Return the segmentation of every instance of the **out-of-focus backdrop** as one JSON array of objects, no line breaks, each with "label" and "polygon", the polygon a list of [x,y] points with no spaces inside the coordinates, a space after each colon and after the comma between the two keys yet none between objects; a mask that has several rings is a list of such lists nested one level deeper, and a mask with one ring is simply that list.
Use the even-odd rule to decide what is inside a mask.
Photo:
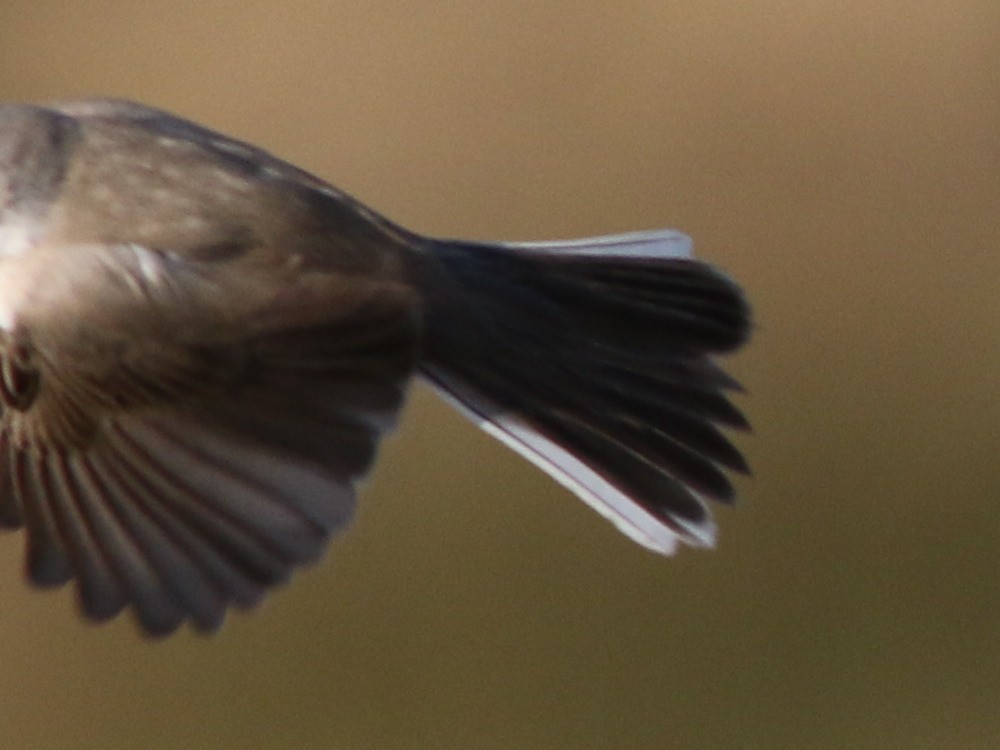
[{"label": "out-of-focus backdrop", "polygon": [[96,629],[76,618],[71,592],[30,593],[21,577],[22,535],[0,537],[0,743],[8,748],[650,748],[989,748],[1000,743],[1000,6],[996,1],[680,2],[657,0],[514,2],[66,2],[6,0],[0,6],[0,99],[37,101],[106,93],[156,104],[252,142],[309,169],[415,230],[466,238],[544,239],[673,225],[693,235],[698,252],[744,282],[757,312],[754,343],[729,364],[750,390],[741,400],[757,432],[736,438],[756,468],[737,508],[720,510],[720,548],[661,559],[633,545],[563,490],[418,387],[364,494],[357,523],[317,567],[301,574],[252,614],[234,614],[219,635],[143,642],[127,619]]}]

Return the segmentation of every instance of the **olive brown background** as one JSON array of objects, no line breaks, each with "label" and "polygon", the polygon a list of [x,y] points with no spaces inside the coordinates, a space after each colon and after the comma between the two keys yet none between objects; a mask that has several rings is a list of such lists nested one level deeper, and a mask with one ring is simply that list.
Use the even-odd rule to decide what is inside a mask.
[{"label": "olive brown background", "polygon": [[670,2],[666,0],[511,2],[66,2],[6,0],[0,6],[0,99],[37,101],[97,94],[125,96],[162,106],[260,145],[319,174],[414,230],[467,238],[544,239],[673,225],[695,237],[697,252],[742,280],[755,304],[755,340],[728,365],[750,390],[741,400],[757,431],[736,438],[756,469],[736,508],[719,510],[720,547],[662,559],[634,546],[562,489],[417,387],[363,495],[357,522],[318,566],[298,575],[253,614],[233,614],[219,635],[144,642],[126,618],[98,629],[78,620],[70,591],[34,593],[21,580],[22,535],[0,537],[0,746],[7,748],[986,748],[1000,746],[1000,251],[1000,4],[992,0]]}]

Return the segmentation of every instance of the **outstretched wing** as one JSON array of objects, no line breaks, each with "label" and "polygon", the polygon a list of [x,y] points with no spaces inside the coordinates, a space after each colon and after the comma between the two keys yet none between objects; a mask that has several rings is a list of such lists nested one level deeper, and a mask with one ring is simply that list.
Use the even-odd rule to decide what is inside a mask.
[{"label": "outstretched wing", "polygon": [[5,393],[34,382],[28,403],[7,399],[0,424],[0,523],[27,529],[27,574],[33,583],[48,587],[75,579],[82,611],[90,618],[103,621],[131,606],[144,632],[167,635],[188,619],[201,631],[218,627],[228,605],[253,606],[268,587],[285,580],[294,568],[317,558],[331,534],[351,520],[356,484],[370,467],[380,437],[394,422],[413,363],[416,338],[411,304],[387,293],[353,307],[335,321],[264,334],[222,350],[190,348],[171,357],[123,364],[109,375],[100,393],[89,392],[102,384],[70,379],[39,354],[34,373],[20,373],[12,347],[3,349]]}]

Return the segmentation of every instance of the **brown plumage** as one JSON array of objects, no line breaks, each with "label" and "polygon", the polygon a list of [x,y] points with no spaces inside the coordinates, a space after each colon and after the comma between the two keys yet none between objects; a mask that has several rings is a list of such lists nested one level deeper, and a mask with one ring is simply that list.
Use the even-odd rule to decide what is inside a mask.
[{"label": "brown plumage", "polygon": [[356,482],[370,469],[379,439],[393,425],[411,375],[421,374],[479,424],[561,481],[638,542],[663,554],[677,542],[711,545],[715,533],[704,499],[731,501],[734,492],[724,470],[748,469],[718,426],[747,427],[724,393],[738,387],[711,359],[742,345],[748,333],[749,310],[739,288],[718,271],[689,257],[687,239],[673,231],[647,232],[562,243],[482,244],[428,239],[404,230],[312,176],[258,150],[157,110],[124,101],[92,100],[41,107],[0,105],[0,524],[28,530],[27,573],[36,585],[58,585],[75,578],[84,614],[101,621],[130,606],[146,633],[168,634],[185,620],[206,631],[219,626],[228,605],[250,606],[297,566],[317,558],[330,535],[350,521]]}]

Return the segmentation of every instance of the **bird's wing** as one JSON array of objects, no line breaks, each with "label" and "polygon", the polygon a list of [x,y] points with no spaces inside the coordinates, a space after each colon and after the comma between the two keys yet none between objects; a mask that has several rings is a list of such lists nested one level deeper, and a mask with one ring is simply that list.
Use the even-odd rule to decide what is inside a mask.
[{"label": "bird's wing", "polygon": [[[206,327],[200,341],[151,335],[148,340],[129,340],[112,364],[95,365],[81,348],[64,357],[65,339],[32,338],[29,326],[24,345],[5,332],[0,353],[0,523],[27,529],[27,573],[36,585],[57,585],[75,578],[81,606],[87,617],[102,621],[131,606],[143,631],[166,635],[187,619],[203,631],[218,627],[228,605],[250,606],[259,600],[266,588],[285,579],[294,567],[315,559],[332,532],[347,524],[353,510],[355,485],[370,466],[380,436],[393,424],[414,362],[416,338],[413,305],[405,295],[380,292],[362,296],[333,315],[300,325],[266,326],[244,340],[212,340]],[[127,320],[128,315],[113,309],[102,314]]]}]

